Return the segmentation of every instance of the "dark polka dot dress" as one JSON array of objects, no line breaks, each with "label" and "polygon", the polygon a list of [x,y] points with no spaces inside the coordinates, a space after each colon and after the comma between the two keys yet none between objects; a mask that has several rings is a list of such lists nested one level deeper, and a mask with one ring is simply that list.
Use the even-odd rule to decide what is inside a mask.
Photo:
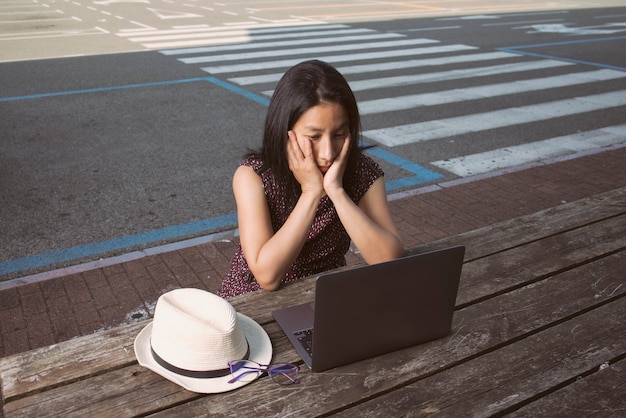
[{"label": "dark polka dot dress", "polygon": [[[345,257],[350,245],[350,239],[339,219],[332,201],[326,196],[320,201],[314,221],[308,234],[307,239],[300,254],[283,279],[283,283],[346,265]],[[284,223],[290,214],[287,209],[285,192],[276,183],[270,170],[261,170],[263,163],[257,156],[250,156],[239,164],[253,168],[261,176],[269,208],[273,228],[276,232]],[[260,289],[259,285],[251,274],[240,244],[231,261],[230,270],[223,282],[218,294],[223,297],[230,297]],[[346,173],[344,177],[344,188],[352,200],[357,204],[376,179],[384,175],[383,171],[376,162],[366,155],[361,155],[354,172]]]}]

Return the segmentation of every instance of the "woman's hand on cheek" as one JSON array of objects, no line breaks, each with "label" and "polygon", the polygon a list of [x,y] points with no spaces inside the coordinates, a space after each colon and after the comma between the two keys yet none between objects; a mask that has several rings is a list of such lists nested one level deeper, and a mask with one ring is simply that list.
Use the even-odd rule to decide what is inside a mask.
[{"label": "woman's hand on cheek", "polygon": [[309,140],[305,138],[302,142],[302,148],[294,131],[289,130],[288,133],[288,151],[289,167],[301,187],[303,193],[308,192],[318,193],[320,198],[324,195],[323,176],[318,167],[315,161],[313,154],[312,146]]},{"label": "woman's hand on cheek", "polygon": [[346,167],[350,149],[350,142],[351,136],[347,135],[344,140],[341,151],[324,176],[324,191],[329,195],[335,190],[341,189],[343,186],[343,177]]}]

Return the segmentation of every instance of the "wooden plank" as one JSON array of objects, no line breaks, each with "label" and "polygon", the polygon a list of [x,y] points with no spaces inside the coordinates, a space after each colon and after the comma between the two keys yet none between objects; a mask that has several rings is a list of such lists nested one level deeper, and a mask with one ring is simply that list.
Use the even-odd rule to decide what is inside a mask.
[{"label": "wooden plank", "polygon": [[[150,320],[146,320],[128,324],[26,352],[0,358],[0,380],[3,397],[6,402],[17,396],[54,387],[96,374],[119,368],[136,362],[133,349],[134,338]],[[272,322],[267,312],[279,307],[292,305],[294,301],[293,297],[283,295],[279,292],[264,292],[263,297],[258,294],[247,294],[230,300],[235,308],[261,323]],[[314,300],[314,282],[309,283],[300,283],[294,288],[301,295],[302,302]]]},{"label": "wooden plank", "polygon": [[[359,402],[363,398],[375,396],[446,368],[467,358],[488,352],[571,316],[624,294],[623,279],[620,268],[626,260],[626,254],[620,253],[469,307],[456,312],[454,323],[454,334],[447,338],[321,373],[310,373],[304,376],[300,385],[284,387],[264,379],[231,393],[199,397],[180,389],[154,373],[140,373],[141,368],[136,365],[10,403],[6,407],[12,416],[35,416],[42,410],[89,416],[99,413],[127,415],[140,415],[158,411],[181,402],[189,402],[164,412],[169,416],[197,416],[207,413],[228,416],[235,410],[245,414],[282,415],[289,411],[305,417],[335,411],[347,404]],[[282,343],[274,349],[281,360],[294,361],[297,356],[274,323],[265,326],[274,342],[280,336]],[[111,382],[111,387],[118,388],[114,395],[101,390],[103,381]]]},{"label": "wooden plank", "polygon": [[[133,347],[134,338],[149,321],[146,320],[118,327],[27,352],[0,358],[0,380],[3,398],[7,402],[32,392],[37,392],[53,388],[95,375],[136,363]],[[282,306],[288,306],[294,303],[294,299],[286,298],[276,292],[262,295],[248,295],[230,300],[235,308],[261,323],[263,319],[268,322],[266,311]],[[302,286],[304,283],[298,285],[303,288],[302,293],[305,300],[308,290],[310,301],[314,296],[312,283]],[[262,319],[254,312],[262,312]],[[277,340],[285,337],[276,335]]]},{"label": "wooden plank", "polygon": [[[29,393],[47,390],[98,374],[136,363],[133,348],[133,340],[139,332],[149,321],[143,321],[118,327],[27,352],[0,358],[0,379],[4,401],[8,404],[14,397],[21,397]],[[232,302],[239,311],[246,308],[246,313],[255,317],[247,311],[246,297]],[[268,302],[269,297],[261,300],[257,308],[267,307],[267,303],[275,303],[269,306],[279,306],[274,298],[274,302]],[[292,304],[293,300],[286,300],[282,303],[286,305]],[[287,339],[282,336],[276,335],[276,340]]]},{"label": "wooden plank", "polygon": [[[134,362],[125,367],[116,369],[97,375],[91,375],[88,379],[69,383],[68,384],[6,402],[5,410],[10,417],[19,417],[61,416],[66,417],[105,416],[135,416],[141,413],[157,410],[198,398],[202,396],[185,390]],[[265,326],[269,334],[275,351],[274,362],[297,362],[297,355],[276,323]],[[266,379],[268,384],[276,384]]]},{"label": "wooden plank", "polygon": [[464,263],[456,306],[474,302],[486,296],[499,293],[533,280],[560,272],[626,247],[626,215],[609,218],[590,225],[553,235],[538,241],[534,241],[487,257]]},{"label": "wooden plank", "polygon": [[454,236],[439,240],[411,249],[409,253],[416,253],[465,243],[467,246],[465,260],[471,260],[521,245],[572,229],[582,227],[626,212],[626,186],[590,197],[567,203],[531,214],[509,220]]},{"label": "wooden plank", "polygon": [[597,417],[613,416],[617,417],[626,415],[626,360],[626,359],[612,363],[604,363],[597,368],[589,375],[577,379],[571,384],[555,392],[541,398],[507,416],[513,418],[518,418],[546,416],[553,418],[569,418],[574,416]]},{"label": "wooden plank", "polygon": [[[338,416],[354,417],[398,416],[410,410],[412,416],[431,415],[435,413],[451,416],[465,416],[486,417],[506,413],[556,387],[574,381],[579,377],[626,353],[626,340],[623,335],[624,318],[626,318],[626,296],[615,301],[552,327],[513,344],[487,354],[358,406],[342,412]],[[606,398],[617,403],[605,405],[605,410],[614,412],[625,405],[623,398],[624,392],[619,389]],[[554,416],[555,412],[570,409],[560,402],[531,416]],[[569,416],[577,416],[574,410],[568,410]]]},{"label": "wooden plank", "polygon": [[0,378],[2,382],[2,392],[5,402],[9,402],[13,397],[55,386],[69,382],[108,370],[114,369],[136,362],[132,345],[134,337],[145,324],[145,320],[143,323],[136,323],[64,342],[35,350],[6,357],[0,359]]}]

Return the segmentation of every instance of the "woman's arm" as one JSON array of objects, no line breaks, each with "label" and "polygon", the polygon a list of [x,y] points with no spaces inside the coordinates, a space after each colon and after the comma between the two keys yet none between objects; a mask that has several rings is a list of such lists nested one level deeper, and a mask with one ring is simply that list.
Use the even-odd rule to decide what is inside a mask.
[{"label": "woman's arm", "polygon": [[295,261],[305,242],[309,230],[312,224],[320,198],[319,194],[303,191],[294,209],[282,227],[275,234],[273,231],[268,206],[261,179],[250,167],[242,166],[237,169],[233,178],[233,189],[236,202],[240,235],[240,241],[250,270],[261,287],[266,290],[275,290],[279,288],[283,277]]},{"label": "woman's arm", "polygon": [[327,192],[334,204],[340,219],[351,239],[365,260],[369,264],[387,261],[403,256],[405,249],[390,213],[387,201],[384,179],[380,177],[375,181],[362,198],[357,206],[349,197],[343,188],[331,189]]},{"label": "woman's arm", "polygon": [[320,200],[324,196],[323,177],[315,162],[311,144],[307,140],[303,149],[298,145],[296,135],[290,130],[287,151],[290,169],[301,187],[301,194],[294,208],[281,228],[274,233],[262,181],[258,175],[249,167],[242,166],[236,172],[233,179],[233,187],[237,208],[241,245],[250,269],[262,289],[271,290],[278,289],[284,276],[296,260],[303,247],[315,217]]},{"label": "woman's arm", "polygon": [[344,140],[343,147],[338,158],[333,163],[324,178],[324,188],[326,193],[333,202],[339,217],[350,238],[368,264],[392,260],[404,255],[404,247],[394,223],[389,210],[384,179],[381,177],[376,180],[361,199],[357,205],[352,201],[344,189],[342,180],[349,152],[349,137]]}]

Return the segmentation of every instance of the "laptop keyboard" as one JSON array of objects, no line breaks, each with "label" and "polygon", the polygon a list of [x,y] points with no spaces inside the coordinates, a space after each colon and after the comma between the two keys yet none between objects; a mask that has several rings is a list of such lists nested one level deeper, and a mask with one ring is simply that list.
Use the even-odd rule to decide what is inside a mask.
[{"label": "laptop keyboard", "polygon": [[298,340],[302,346],[311,357],[312,355],[312,347],[313,333],[313,329],[308,329],[300,331],[294,333]]}]

